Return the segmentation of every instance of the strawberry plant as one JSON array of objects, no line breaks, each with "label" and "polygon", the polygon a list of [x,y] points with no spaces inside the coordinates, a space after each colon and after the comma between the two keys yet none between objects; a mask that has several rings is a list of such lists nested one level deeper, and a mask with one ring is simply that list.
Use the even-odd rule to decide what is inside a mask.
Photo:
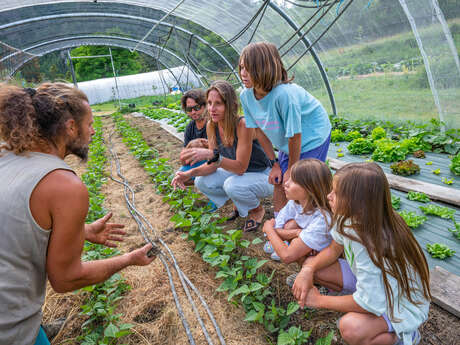
[{"label": "strawberry plant", "polygon": [[427,250],[430,255],[435,258],[439,258],[439,259],[443,260],[454,255],[455,251],[450,249],[449,247],[444,244],[436,243],[432,243],[434,244],[427,244],[426,247]]},{"label": "strawberry plant", "polygon": [[409,191],[407,195],[407,199],[414,201],[418,201],[420,202],[427,203],[431,201],[429,197],[424,193],[421,192]]},{"label": "strawberry plant", "polygon": [[415,212],[411,211],[401,211],[399,213],[406,223],[411,229],[415,229],[416,228],[423,224],[427,219],[427,217],[422,215],[417,215]]}]

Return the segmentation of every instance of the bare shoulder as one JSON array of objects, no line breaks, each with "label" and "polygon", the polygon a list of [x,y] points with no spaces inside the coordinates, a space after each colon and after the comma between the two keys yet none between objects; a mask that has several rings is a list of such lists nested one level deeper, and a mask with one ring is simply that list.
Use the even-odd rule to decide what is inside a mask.
[{"label": "bare shoulder", "polygon": [[66,198],[71,196],[72,198],[79,197],[88,197],[88,192],[86,187],[79,177],[69,170],[58,169],[51,172],[44,177],[39,183],[36,188],[36,192],[42,192],[49,196],[51,196],[58,199],[64,197]]}]

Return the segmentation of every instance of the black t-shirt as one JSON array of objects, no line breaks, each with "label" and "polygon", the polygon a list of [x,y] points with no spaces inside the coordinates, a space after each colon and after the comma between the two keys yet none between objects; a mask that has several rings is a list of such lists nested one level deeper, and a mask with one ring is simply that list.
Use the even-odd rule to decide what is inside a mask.
[{"label": "black t-shirt", "polygon": [[191,120],[188,124],[185,130],[184,137],[184,148],[191,140],[201,138],[207,139],[206,127],[206,123],[202,129],[198,129],[194,120]]}]

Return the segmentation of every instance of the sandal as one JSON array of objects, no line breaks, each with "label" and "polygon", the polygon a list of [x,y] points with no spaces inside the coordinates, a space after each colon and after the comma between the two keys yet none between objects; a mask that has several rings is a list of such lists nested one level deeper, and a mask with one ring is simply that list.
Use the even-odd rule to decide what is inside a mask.
[{"label": "sandal", "polygon": [[239,213],[237,209],[234,209],[227,218],[227,221],[232,221],[238,218],[239,217]]},{"label": "sandal", "polygon": [[256,221],[252,219],[247,219],[249,220],[246,220],[244,225],[243,232],[248,232],[257,230],[261,224],[261,223]]}]

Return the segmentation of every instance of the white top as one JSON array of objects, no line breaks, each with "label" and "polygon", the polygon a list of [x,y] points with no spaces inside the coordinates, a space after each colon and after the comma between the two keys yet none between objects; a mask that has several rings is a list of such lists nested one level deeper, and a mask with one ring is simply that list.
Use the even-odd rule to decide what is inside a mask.
[{"label": "white top", "polygon": [[[346,237],[339,234],[334,226],[331,232],[333,239],[339,244],[344,246],[344,253],[347,261],[357,279],[356,290],[353,294],[353,298],[358,305],[369,312],[379,316],[385,313],[390,318],[389,306],[387,302],[381,270],[372,262],[366,249],[363,245]],[[411,339],[411,333],[415,330],[428,318],[429,302],[423,297],[423,289],[419,277],[417,277],[415,287],[416,293],[413,299],[422,302],[418,306],[409,302],[406,297],[400,295],[397,281],[394,277],[387,275],[388,279],[394,298],[394,308],[393,306],[394,320],[390,321],[397,335],[404,340],[405,345],[412,344]],[[350,228],[345,228],[345,233],[357,236],[354,230]]]},{"label": "white top", "polygon": [[[320,251],[327,247],[331,243],[332,238],[328,230],[327,223],[322,213],[317,208],[312,214],[305,214],[301,205],[293,200],[290,200],[280,211],[275,220],[275,229],[282,229],[285,224],[290,220],[294,220],[302,230],[299,237],[308,247],[317,251]],[[331,222],[329,218],[327,222]]]}]

